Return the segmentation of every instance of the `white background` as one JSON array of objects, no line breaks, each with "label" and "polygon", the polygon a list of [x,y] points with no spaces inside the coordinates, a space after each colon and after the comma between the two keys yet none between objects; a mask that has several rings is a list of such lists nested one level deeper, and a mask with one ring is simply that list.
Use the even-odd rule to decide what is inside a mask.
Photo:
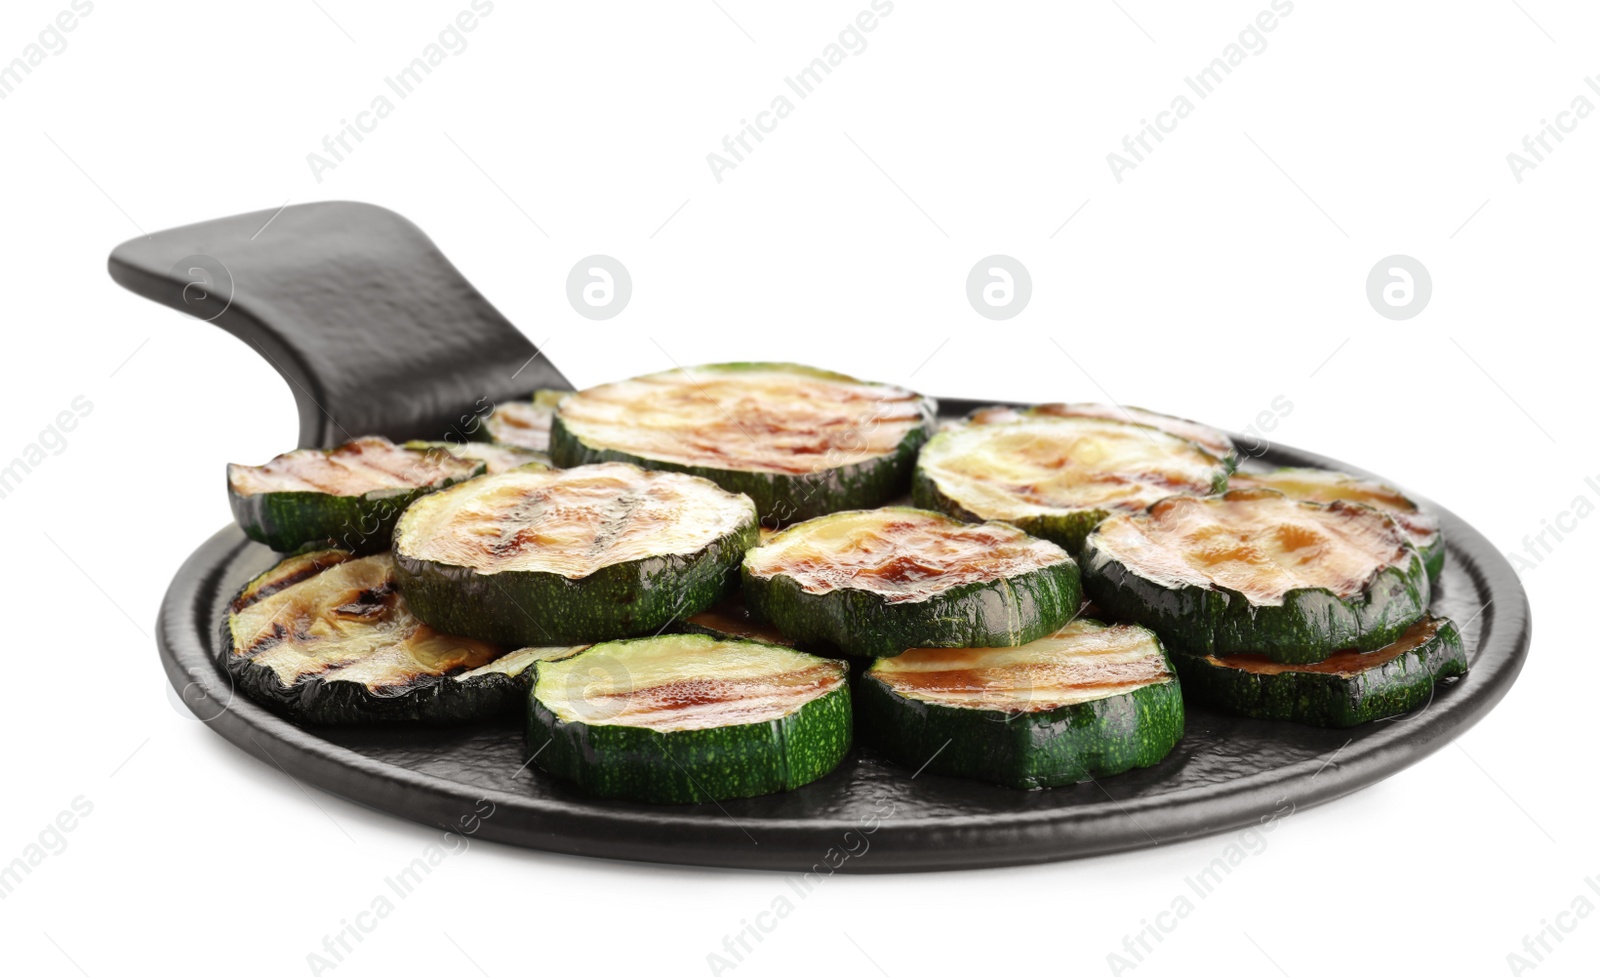
[{"label": "white background", "polygon": [[[306,159],[467,6],[467,2],[100,3],[0,104],[0,255],[6,328],[0,461],[20,454],[80,394],[93,411],[0,505],[10,686],[2,701],[0,861],[10,861],[80,795],[93,810],[0,906],[7,972],[115,975],[145,957],[171,973],[308,973],[307,958],[438,833],[306,792],[177,712],[165,690],[150,635],[165,585],[186,554],[228,520],[223,463],[260,462],[294,444],[297,420],[288,388],[243,342],[116,288],[103,271],[108,250],[143,231],[318,199],[370,200],[410,216],[578,385],[719,359],[796,358],[941,395],[1045,400],[1113,398],[1243,429],[1280,394],[1294,406],[1272,437],[1374,469],[1454,509],[1508,552],[1593,489],[1593,293],[1600,120],[1586,119],[1518,183],[1505,156],[1587,90],[1582,78],[1600,67],[1600,10],[1553,0],[1420,4],[1296,1],[1260,49],[1202,103],[1181,83],[1235,40],[1267,1],[897,4],[848,60],[719,184],[705,158],[853,20],[868,0],[803,3],[494,4],[467,42],[318,183]],[[1533,657],[1504,704],[1454,745],[1378,787],[1292,818],[1131,973],[1150,974],[1506,973],[1524,937],[1570,907],[1600,863],[1593,831],[1593,588],[1600,520],[1585,520],[1524,576],[1537,619]],[[445,863],[335,970],[339,973],[709,972],[706,955],[786,889],[781,876],[587,861],[481,844]],[[1017,965],[1091,975],[1230,840],[1219,837],[1088,861],[932,876],[836,878],[803,903],[733,973],[910,974]],[[618,319],[593,324],[568,307],[562,283],[576,259],[602,251],[632,270],[634,299]],[[1029,266],[1035,293],[1021,316],[991,323],[967,306],[963,282],[976,259],[999,251]],[[1416,319],[1390,322],[1368,306],[1363,282],[1378,258],[1412,254],[1432,270],[1433,301]],[[1105,156],[1180,93],[1198,103],[1174,133],[1118,184]],[[66,0],[9,0],[0,14],[0,64],[24,52]],[[1582,918],[1536,973],[1593,973],[1600,956],[1600,918]]]}]

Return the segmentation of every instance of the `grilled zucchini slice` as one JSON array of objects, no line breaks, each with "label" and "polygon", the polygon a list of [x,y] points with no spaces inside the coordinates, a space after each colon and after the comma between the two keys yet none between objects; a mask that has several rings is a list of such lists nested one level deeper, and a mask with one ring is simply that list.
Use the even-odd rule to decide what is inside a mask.
[{"label": "grilled zucchini slice", "polygon": [[1259,654],[1277,663],[1319,662],[1341,649],[1375,650],[1394,641],[1425,613],[1431,594],[1423,561],[1407,533],[1384,512],[1340,500],[1327,505],[1293,500],[1274,490],[1234,490],[1208,499],[1173,497],[1154,504],[1145,513],[1108,519],[1087,538],[1081,563],[1087,595],[1112,618],[1138,622],[1156,631],[1174,652],[1205,655]]},{"label": "grilled zucchini slice", "polygon": [[671,634],[598,644],[568,659],[538,663],[529,704],[527,739],[528,754],[541,769],[573,782],[594,795],[663,803],[717,801],[796,789],[832,771],[850,749],[852,734],[850,693],[844,664],[772,644],[694,634]]},{"label": "grilled zucchini slice", "polygon": [[387,554],[358,558],[346,551],[326,550],[292,556],[248,583],[232,601],[222,634],[222,663],[238,690],[259,703],[304,723],[325,724],[377,721],[464,722],[518,713],[525,699],[529,666],[535,661],[573,653],[580,648],[529,648],[506,655],[495,645],[438,633],[412,615],[396,588],[393,559]]},{"label": "grilled zucchini slice", "polygon": [[483,473],[486,466],[482,460],[456,457],[446,453],[395,445],[383,437],[362,437],[331,449],[302,449],[282,454],[262,466],[228,465],[228,494],[234,517],[247,536],[280,552],[294,551],[311,544],[330,544],[359,553],[372,553],[387,548],[394,525],[408,504],[427,493]]},{"label": "grilled zucchini slice", "polygon": [[1436,683],[1466,674],[1468,666],[1462,638],[1453,621],[1427,615],[1404,632],[1395,642],[1373,651],[1342,650],[1317,663],[1293,665],[1275,662],[1259,655],[1236,654],[1224,657],[1172,655],[1186,693],[1196,700],[1242,716],[1334,727],[1346,727],[1398,715],[1429,703]]},{"label": "grilled zucchini slice", "polygon": [[1232,439],[1220,430],[1183,418],[1147,410],[1139,407],[1096,403],[1048,403],[1025,408],[1001,406],[981,408],[969,414],[964,423],[981,424],[1010,423],[1020,419],[1034,417],[1089,417],[1116,421],[1161,431],[1194,443],[1231,467],[1238,463],[1238,451]]},{"label": "grilled zucchini slice", "polygon": [[563,399],[551,433],[551,457],[562,468],[598,461],[619,461],[702,476],[753,498],[764,523],[779,525],[835,511],[881,505],[904,494],[917,451],[933,428],[934,401],[909,391],[792,363],[733,363],[674,370],[587,389]]},{"label": "grilled zucchini slice", "polygon": [[441,451],[457,458],[480,461],[485,465],[487,474],[496,474],[516,468],[527,466],[542,468],[551,468],[549,457],[542,452],[506,444],[474,441],[470,442],[410,441],[404,444],[407,449]]},{"label": "grilled zucchini slice", "polygon": [[567,391],[538,390],[530,400],[505,402],[497,405],[471,435],[483,441],[545,453],[549,452],[550,432],[556,406]]},{"label": "grilled zucchini slice", "polygon": [[1166,756],[1183,735],[1183,697],[1159,639],[1145,628],[1078,619],[1051,635],[1020,647],[979,649],[917,649],[873,663],[856,689],[862,733],[900,765],[932,773],[990,781],[1018,789],[1058,786],[1152,765]]},{"label": "grilled zucchini slice", "polygon": [[738,563],[757,538],[755,509],[749,498],[729,493],[704,479],[613,463],[562,470],[518,469],[473,480],[418,501],[403,514],[395,530],[394,547],[401,589],[417,616],[440,630],[514,647],[566,645],[655,632],[677,618],[701,611],[729,594],[736,587]]},{"label": "grilled zucchini slice", "polygon": [[916,647],[979,647],[1020,645],[1054,632],[1073,617],[1082,601],[1077,566],[1061,547],[1001,523],[968,524],[938,513],[903,507],[839,512],[803,522],[779,532],[746,555],[742,568],[743,598],[754,614],[800,643],[828,642],[851,654],[886,658]]},{"label": "grilled zucchini slice", "polygon": [[1091,529],[1113,513],[1135,512],[1168,495],[1206,495],[1225,485],[1228,465],[1194,443],[1150,427],[1090,417],[1027,416],[1004,423],[972,423],[939,432],[921,450],[913,479],[913,501],[919,507],[933,509],[970,521],[1001,520],[1077,553]]},{"label": "grilled zucchini slice", "polygon": [[1446,552],[1437,517],[1391,486],[1377,481],[1337,471],[1313,468],[1282,468],[1262,473],[1234,472],[1229,481],[1229,488],[1267,488],[1276,490],[1295,500],[1328,503],[1340,500],[1365,504],[1387,512],[1409,534],[1423,557],[1430,579],[1436,581],[1443,567]]}]

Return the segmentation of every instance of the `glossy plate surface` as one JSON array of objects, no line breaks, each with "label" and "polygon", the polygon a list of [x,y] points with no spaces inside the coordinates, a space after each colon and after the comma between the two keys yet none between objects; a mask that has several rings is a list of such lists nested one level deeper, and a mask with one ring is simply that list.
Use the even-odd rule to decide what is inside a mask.
[{"label": "glossy plate surface", "polygon": [[[309,784],[397,816],[441,827],[453,824],[483,796],[496,804],[479,836],[531,848],[575,854],[714,866],[823,872],[847,850],[864,853],[841,861],[838,871],[884,872],[1025,864],[1136,848],[1242,827],[1291,804],[1297,810],[1333,799],[1387,777],[1438,749],[1482,717],[1509,689],[1526,656],[1531,626],[1524,592],[1507,563],[1481,535],[1447,511],[1439,510],[1450,554],[1432,608],[1461,622],[1472,672],[1439,690],[1427,709],[1348,731],[1235,718],[1191,705],[1185,738],[1160,765],[1097,782],[1026,793],[892,766],[861,746],[831,775],[790,794],[675,808],[590,799],[523,763],[521,731],[515,722],[459,728],[350,727],[300,728],[231,693],[227,679],[213,664],[224,604],[241,584],[276,561],[274,554],[229,527],[204,544],[180,570],[163,604],[158,637],[163,664],[182,697],[220,736]],[[1349,467],[1281,446],[1261,459],[1268,464]],[[973,405],[950,401],[946,411],[957,416]],[[874,827],[863,852],[863,824]]]}]

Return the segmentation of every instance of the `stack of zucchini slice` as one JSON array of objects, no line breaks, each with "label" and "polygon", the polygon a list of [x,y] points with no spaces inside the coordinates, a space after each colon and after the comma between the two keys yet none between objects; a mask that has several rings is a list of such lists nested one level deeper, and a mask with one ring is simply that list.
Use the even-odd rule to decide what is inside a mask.
[{"label": "stack of zucchini slice", "polygon": [[1409,532],[1381,509],[1342,500],[1325,503],[1295,500],[1274,489],[1251,488],[1207,498],[1169,498],[1136,515],[1114,517],[1098,526],[1084,545],[1085,586],[1092,599],[1114,617],[1146,624],[1165,639],[1191,692],[1210,704],[1249,716],[1331,725],[1348,725],[1399,713],[1431,698],[1435,681],[1464,673],[1466,663],[1455,625],[1427,617],[1431,591],[1426,562]]},{"label": "stack of zucchini slice", "polygon": [[[1352,475],[1304,469],[1239,474],[1233,441],[1206,425],[1141,409],[1090,403],[984,408],[934,434],[934,402],[902,388],[788,363],[735,363],[676,370],[495,407],[466,444],[361,438],[331,449],[291,451],[260,467],[229,465],[229,498],[247,535],[289,555],[238,592],[223,624],[222,665],[241,692],[301,722],[473,722],[522,712],[530,762],[596,796],[668,803],[712,801],[795,789],[833,771],[859,735],[904,768],[1028,789],[1072,783],[1160,763],[1184,733],[1184,693],[1247,716],[1328,725],[1363,723],[1425,705],[1436,681],[1466,671],[1458,628],[1426,611],[1444,552],[1436,520],[1395,488]],[[1086,595],[1110,624],[1081,617]]]},{"label": "stack of zucchini slice", "polygon": [[858,685],[862,734],[895,761],[916,770],[980,779],[1024,789],[1069,783],[1155,763],[1182,737],[1183,709],[1177,681],[1157,636],[1143,628],[1076,620],[1082,597],[1077,565],[1061,547],[1000,522],[967,523],[936,512],[903,507],[842,511],[803,522],[775,534],[745,556],[742,573],[744,600],[753,615],[800,644],[828,643],[847,655],[872,657]]}]

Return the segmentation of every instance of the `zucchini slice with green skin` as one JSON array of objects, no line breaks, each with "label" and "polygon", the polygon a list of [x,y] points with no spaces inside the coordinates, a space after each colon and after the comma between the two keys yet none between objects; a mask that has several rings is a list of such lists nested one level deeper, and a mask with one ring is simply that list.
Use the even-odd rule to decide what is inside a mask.
[{"label": "zucchini slice with green skin", "polygon": [[513,647],[566,645],[656,632],[677,618],[696,613],[728,595],[737,585],[737,566],[757,538],[756,511],[748,498],[726,492],[706,479],[613,463],[562,470],[518,469],[473,480],[421,499],[406,510],[396,527],[393,544],[400,586],[415,615],[439,630]]},{"label": "zucchini slice with green skin", "polygon": [[1467,659],[1459,631],[1449,619],[1427,616],[1413,625],[1395,642],[1373,651],[1343,650],[1318,663],[1293,665],[1274,662],[1259,655],[1201,656],[1174,654],[1172,658],[1186,693],[1198,700],[1242,716],[1334,727],[1347,727],[1398,715],[1427,704],[1432,699],[1436,682],[1467,674]]},{"label": "zucchini slice with green skin", "polygon": [[799,365],[776,363],[732,363],[669,371],[591,388],[563,399],[551,433],[551,456],[558,466],[567,467],[599,461],[625,461],[649,468],[679,471],[711,479],[729,490],[750,495],[767,525],[779,525],[835,511],[880,505],[904,495],[917,451],[932,431],[935,402],[910,391]]},{"label": "zucchini slice with green skin", "polygon": [[490,442],[544,452],[549,450],[551,426],[557,404],[566,391],[536,391],[532,400],[498,403],[472,434]]},{"label": "zucchini slice with green skin", "polygon": [[1365,504],[1386,512],[1409,534],[1424,559],[1430,580],[1436,581],[1443,567],[1446,552],[1437,517],[1391,486],[1377,481],[1337,471],[1313,468],[1282,468],[1263,473],[1236,472],[1230,477],[1229,488],[1266,488],[1279,491],[1295,500],[1328,503],[1341,500]]},{"label": "zucchini slice with green skin", "polygon": [[1131,406],[1085,402],[1081,403],[1052,403],[1023,408],[1000,406],[981,408],[970,413],[963,423],[985,424],[1006,423],[1029,417],[1090,417],[1116,421],[1161,431],[1194,443],[1232,468],[1238,461],[1238,450],[1231,438],[1222,431],[1191,420]]},{"label": "zucchini slice with green skin", "polygon": [[1184,707],[1179,685],[1157,636],[1141,627],[1079,619],[1051,635],[1020,647],[988,649],[918,649],[874,663],[856,689],[862,733],[900,765],[932,773],[990,781],[1018,789],[1058,786],[1153,765],[1167,755],[1184,733]]},{"label": "zucchini slice with green skin", "polygon": [[1224,656],[1249,652],[1285,664],[1317,662],[1347,647],[1369,652],[1395,641],[1426,612],[1431,592],[1423,561],[1406,532],[1389,515],[1367,506],[1341,501],[1326,504],[1295,501],[1272,489],[1236,490],[1204,499],[1176,497],[1160,501],[1141,514],[1107,519],[1087,538],[1081,563],[1088,597],[1114,619],[1134,621],[1155,630],[1175,653]]},{"label": "zucchini slice with green skin", "polygon": [[498,646],[437,633],[412,615],[396,589],[393,559],[387,553],[358,559],[346,551],[319,551],[290,557],[246,585],[235,598],[222,629],[222,663],[237,688],[253,700],[304,723],[323,724],[383,721],[463,722],[516,713],[523,706],[533,661],[574,653],[578,648],[530,648],[504,655]]},{"label": "zucchini slice with green skin", "polygon": [[527,466],[550,469],[550,459],[542,452],[507,444],[487,442],[452,442],[410,441],[404,445],[407,449],[441,451],[457,458],[484,462],[487,474],[496,474],[516,468]]},{"label": "zucchini slice with green skin", "polygon": [[1028,416],[1004,423],[969,423],[939,432],[922,448],[914,474],[912,496],[916,506],[937,510],[968,521],[999,520],[1058,544],[1076,556],[1089,532],[1110,514],[1141,511],[1156,500],[1174,495],[1207,495],[1226,484],[1228,465],[1192,442],[1149,427],[1090,417]]},{"label": "zucchini slice with green skin", "polygon": [[598,644],[566,660],[538,663],[528,707],[527,754],[541,769],[575,783],[593,795],[661,803],[716,801],[796,789],[834,770],[852,745],[852,712],[845,664],[773,644],[692,634],[673,634]]},{"label": "zucchini slice with green skin", "polygon": [[407,505],[423,495],[483,473],[486,467],[482,460],[455,457],[447,453],[396,445],[381,437],[362,437],[331,449],[302,449],[282,454],[262,466],[228,465],[228,494],[234,517],[247,536],[280,552],[291,552],[310,544],[326,543],[358,553],[373,553],[387,548],[394,525]]},{"label": "zucchini slice with green skin", "polygon": [[758,619],[769,621],[799,643],[830,642],[849,654],[886,658],[917,647],[981,647],[1022,645],[1056,631],[1077,613],[1082,597],[1077,566],[1062,548],[1003,523],[970,524],[938,513],[901,506],[833,513],[783,529],[745,556],[741,574],[744,600]]}]

